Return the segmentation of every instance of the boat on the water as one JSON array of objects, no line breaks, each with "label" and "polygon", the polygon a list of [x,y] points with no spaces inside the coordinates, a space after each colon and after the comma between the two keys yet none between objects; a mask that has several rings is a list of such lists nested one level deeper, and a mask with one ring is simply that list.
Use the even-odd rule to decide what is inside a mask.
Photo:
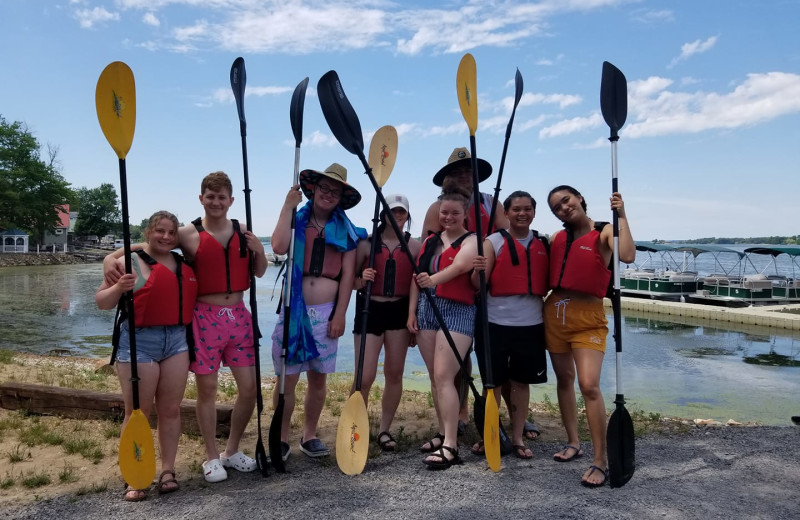
[{"label": "boat on the water", "polygon": [[621,295],[629,296],[678,301],[697,290],[697,271],[687,269],[687,263],[677,261],[672,253],[678,251],[674,245],[641,241],[635,241],[637,251],[647,253],[647,258],[640,264],[624,269],[620,278]]},{"label": "boat on the water", "polygon": [[[784,304],[800,302],[800,267],[800,246],[759,246],[745,249],[744,254],[749,255],[769,255],[771,258],[767,266],[762,269],[760,273],[770,282],[772,287],[771,302]],[[790,265],[784,267],[784,272],[788,272],[791,267],[791,276],[780,274],[778,268],[778,258],[784,258],[783,254]],[[775,274],[767,274],[771,267]]]}]

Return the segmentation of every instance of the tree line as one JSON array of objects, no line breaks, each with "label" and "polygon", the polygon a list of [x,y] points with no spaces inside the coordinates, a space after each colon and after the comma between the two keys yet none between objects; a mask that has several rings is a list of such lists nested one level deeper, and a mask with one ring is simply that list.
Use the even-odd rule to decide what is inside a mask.
[{"label": "tree line", "polygon": [[[121,220],[120,201],[113,184],[104,183],[96,187],[72,187],[62,175],[58,159],[58,148],[48,144],[44,149],[25,123],[17,121],[10,123],[0,114],[0,230],[17,228],[29,234],[34,244],[43,242],[45,231],[54,229],[60,221],[59,215],[69,205],[70,211],[78,211],[78,217],[74,231],[76,236],[94,235],[100,237],[110,234],[121,234]],[[140,237],[142,226],[131,226],[132,235]]]},{"label": "tree line", "polygon": [[664,241],[666,240],[654,240],[653,243],[667,243],[675,242],[689,244],[717,244],[721,245],[744,244],[784,245],[795,245],[800,244],[800,235],[792,236],[775,236],[753,237],[737,237],[733,238],[727,237],[712,237],[693,239]]}]

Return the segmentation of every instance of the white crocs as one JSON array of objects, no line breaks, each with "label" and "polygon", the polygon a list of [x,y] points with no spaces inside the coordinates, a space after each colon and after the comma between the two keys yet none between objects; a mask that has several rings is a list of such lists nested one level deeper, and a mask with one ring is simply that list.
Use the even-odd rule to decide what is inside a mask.
[{"label": "white crocs", "polygon": [[213,460],[204,462],[202,465],[205,480],[210,483],[214,483],[226,480],[227,478],[227,473],[221,463],[220,459],[215,459]]},{"label": "white crocs", "polygon": [[240,451],[229,457],[223,456],[221,454],[220,458],[222,465],[227,468],[232,468],[242,472],[251,472],[255,470],[257,466],[256,460],[247,456]]}]

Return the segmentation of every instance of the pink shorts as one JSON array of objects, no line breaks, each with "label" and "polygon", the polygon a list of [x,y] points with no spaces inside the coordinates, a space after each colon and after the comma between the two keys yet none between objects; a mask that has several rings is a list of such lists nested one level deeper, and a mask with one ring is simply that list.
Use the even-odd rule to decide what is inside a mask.
[{"label": "pink shorts", "polygon": [[252,332],[252,315],[242,302],[230,307],[197,302],[195,309],[192,323],[195,343],[195,360],[190,366],[190,370],[196,374],[204,375],[214,373],[223,365],[231,367],[255,366],[255,361]]}]

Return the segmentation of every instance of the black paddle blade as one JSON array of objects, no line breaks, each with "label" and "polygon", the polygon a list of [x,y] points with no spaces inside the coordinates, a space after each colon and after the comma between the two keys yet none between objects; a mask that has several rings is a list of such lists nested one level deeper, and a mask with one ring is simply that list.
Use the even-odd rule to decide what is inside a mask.
[{"label": "black paddle blade", "polygon": [[792,416],[791,418],[792,422],[796,425],[800,425],[800,416]]},{"label": "black paddle blade", "polygon": [[627,114],[627,82],[623,73],[611,63],[604,61],[603,63],[600,98],[601,104],[601,110],[604,120],[611,130],[611,138],[617,137],[618,130],[622,128],[626,120]]},{"label": "black paddle blade", "polygon": [[255,450],[255,458],[257,466],[263,477],[269,476],[269,460],[262,441],[261,437],[259,437]]},{"label": "black paddle blade", "polygon": [[624,406],[622,399],[617,401],[617,407],[609,419],[607,434],[607,453],[609,464],[609,481],[611,487],[623,487],[632,477],[635,470],[635,444],[633,422],[630,415]]},{"label": "black paddle blade", "polygon": [[523,82],[522,75],[517,67],[515,77],[515,100],[514,107],[516,108],[520,101],[523,91]]},{"label": "black paddle blade", "polygon": [[295,148],[300,147],[302,140],[303,118],[305,96],[309,79],[307,76],[297,85],[293,93],[290,106],[290,120],[296,143]]},{"label": "black paddle blade", "polygon": [[240,125],[243,129],[246,122],[244,112],[243,102],[244,98],[246,81],[246,74],[244,60],[241,56],[235,59],[232,65],[230,73],[230,81],[237,107],[238,114],[240,121]]},{"label": "black paddle blade", "polygon": [[317,91],[322,111],[330,129],[342,146],[350,152],[361,157],[364,149],[363,136],[358,116],[346,96],[336,72],[332,70],[322,76],[318,83]]},{"label": "black paddle blade", "polygon": [[278,403],[273,415],[270,426],[268,438],[269,454],[272,465],[278,473],[286,473],[286,467],[282,457],[281,442],[281,436],[282,418],[284,413],[285,403],[284,394],[279,394]]}]

